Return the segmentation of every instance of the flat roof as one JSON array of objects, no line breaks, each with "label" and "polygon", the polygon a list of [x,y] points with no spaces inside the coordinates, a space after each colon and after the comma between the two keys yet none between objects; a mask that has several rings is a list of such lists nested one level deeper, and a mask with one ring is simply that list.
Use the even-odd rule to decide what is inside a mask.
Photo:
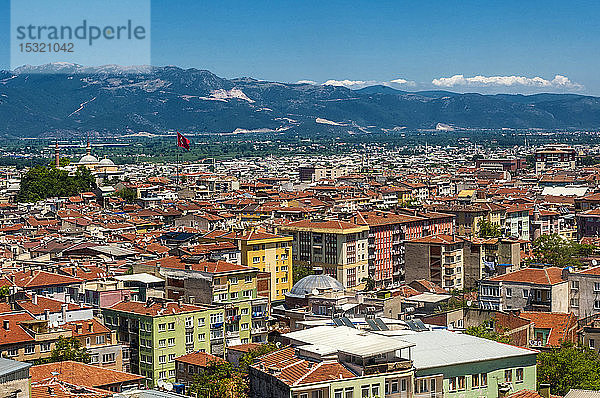
[{"label": "flat roof", "polygon": [[410,302],[436,303],[449,299],[453,296],[445,294],[439,294],[426,292],[421,294],[420,294],[406,298],[405,301]]},{"label": "flat roof", "polygon": [[337,351],[361,357],[367,357],[412,347],[416,344],[415,343],[391,338],[366,331],[344,326],[320,326],[312,328],[306,329],[285,334],[283,336],[293,341],[299,342],[311,345],[326,346],[333,348]]},{"label": "flat roof", "polygon": [[164,282],[164,279],[155,276],[147,273],[135,273],[137,274],[125,275],[121,275],[115,276],[115,279],[122,281],[132,281],[144,283],[148,284],[151,283],[155,283]]},{"label": "flat roof", "polygon": [[392,331],[381,331],[376,333],[404,342],[410,342],[416,345],[411,352],[414,365],[417,370],[422,369],[450,366],[454,365],[523,356],[537,354],[539,351],[514,346],[461,333],[453,332],[446,330],[435,330],[415,332],[410,330],[396,330]]}]

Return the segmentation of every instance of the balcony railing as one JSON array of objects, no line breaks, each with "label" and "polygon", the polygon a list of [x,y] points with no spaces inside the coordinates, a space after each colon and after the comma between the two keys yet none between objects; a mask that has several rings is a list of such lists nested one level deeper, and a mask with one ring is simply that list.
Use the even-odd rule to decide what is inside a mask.
[{"label": "balcony railing", "polygon": [[408,360],[400,360],[393,362],[388,362],[379,364],[367,365],[364,368],[364,374],[367,375],[378,374],[391,372],[398,371],[409,370],[413,367],[412,361]]}]

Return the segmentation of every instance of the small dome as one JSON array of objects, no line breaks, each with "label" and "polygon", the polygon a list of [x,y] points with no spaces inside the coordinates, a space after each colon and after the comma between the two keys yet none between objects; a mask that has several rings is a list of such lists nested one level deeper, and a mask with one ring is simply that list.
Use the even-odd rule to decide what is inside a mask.
[{"label": "small dome", "polygon": [[293,286],[288,295],[294,297],[302,297],[302,298],[316,290],[321,290],[344,291],[343,285],[338,281],[332,277],[327,275],[310,275],[301,279]]},{"label": "small dome", "polygon": [[100,160],[99,165],[106,166],[111,166],[115,165],[113,161],[107,158],[103,158],[105,159]]},{"label": "small dome", "polygon": [[93,164],[98,163],[98,158],[92,155],[85,155],[80,159],[79,163],[82,164]]}]

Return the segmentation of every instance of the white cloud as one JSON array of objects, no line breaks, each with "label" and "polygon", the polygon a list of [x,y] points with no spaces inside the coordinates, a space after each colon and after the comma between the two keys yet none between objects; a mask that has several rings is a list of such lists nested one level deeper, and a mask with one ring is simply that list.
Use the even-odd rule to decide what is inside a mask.
[{"label": "white cloud", "polygon": [[365,81],[361,80],[333,80],[333,79],[326,81],[323,85],[337,86],[341,86],[352,89],[358,89],[370,86],[377,85],[391,86],[392,85],[400,85],[412,87],[416,86],[416,82],[400,78],[389,81],[385,81],[369,80]]},{"label": "white cloud", "polygon": [[559,89],[570,89],[581,90],[583,86],[571,80],[565,76],[560,75],[556,75],[551,81],[540,77],[535,77],[531,78],[523,76],[484,76],[480,75],[472,77],[466,77],[461,74],[448,77],[443,77],[432,80],[432,85],[440,87],[453,87],[458,86],[481,87],[511,87],[518,86],[536,88]]},{"label": "white cloud", "polygon": [[300,80],[295,83],[297,84],[305,84],[315,85],[319,84],[315,81],[311,80]]},{"label": "white cloud", "polygon": [[337,86],[341,86],[349,88],[360,88],[375,84],[377,83],[374,81],[349,80],[327,80],[323,85]]}]

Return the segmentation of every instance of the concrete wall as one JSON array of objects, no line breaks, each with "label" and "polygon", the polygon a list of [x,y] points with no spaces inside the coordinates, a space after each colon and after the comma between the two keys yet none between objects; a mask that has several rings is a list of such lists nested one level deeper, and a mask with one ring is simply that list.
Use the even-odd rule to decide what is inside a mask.
[{"label": "concrete wall", "polygon": [[429,255],[429,246],[427,245],[407,242],[405,244],[405,282],[408,283],[421,279],[430,280]]}]

